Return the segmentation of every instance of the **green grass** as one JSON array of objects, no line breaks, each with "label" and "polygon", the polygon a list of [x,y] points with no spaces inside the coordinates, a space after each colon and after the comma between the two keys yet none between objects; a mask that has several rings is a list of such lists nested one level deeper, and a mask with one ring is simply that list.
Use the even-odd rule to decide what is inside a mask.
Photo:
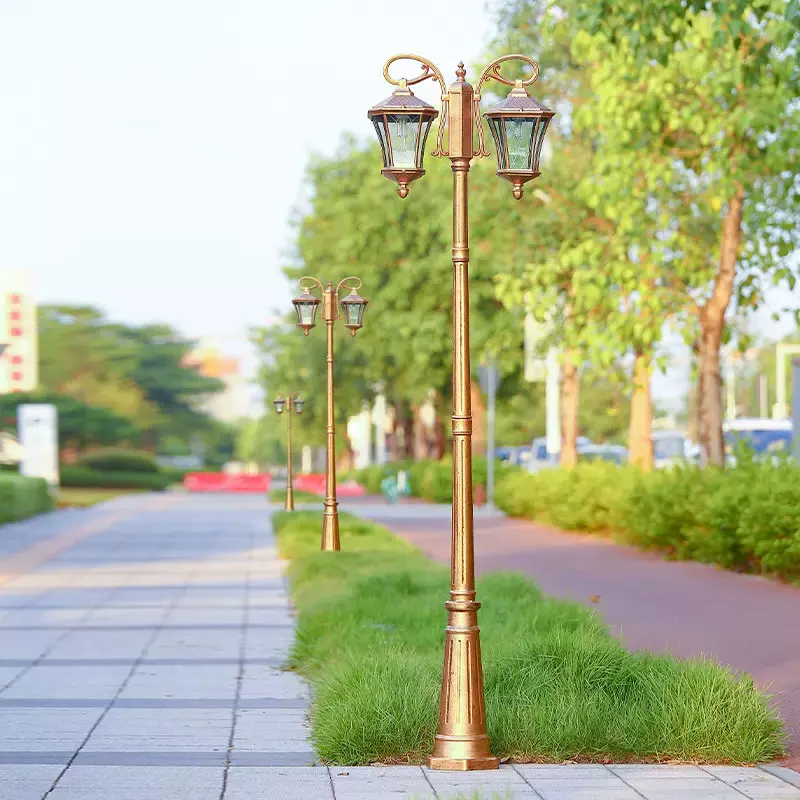
[{"label": "green grass", "polygon": [[88,507],[114,498],[121,495],[134,494],[138,492],[130,490],[106,489],[76,488],[59,488],[56,499],[56,506],[60,508],[77,507]]},{"label": "green grass", "polygon": [[[519,761],[666,761],[745,764],[774,759],[782,753],[782,727],[774,712],[748,676],[737,676],[713,662],[674,658],[624,650],[593,612],[575,603],[545,597],[530,580],[514,573],[495,573],[478,582],[488,726],[494,752]],[[274,515],[281,553],[292,560],[289,574],[299,615],[297,636],[289,664],[309,679],[313,685],[312,737],[320,757],[330,763],[354,765],[378,762],[418,762],[431,751],[436,722],[449,572],[382,527],[341,513],[341,553],[319,552],[320,514],[311,511]]]},{"label": "green grass", "polygon": [[[294,489],[293,493],[294,497],[295,503],[312,503],[317,502],[322,503],[323,498],[317,494],[303,490]],[[269,501],[277,503],[284,503],[286,496],[286,490],[285,489],[272,489],[269,493]]]}]

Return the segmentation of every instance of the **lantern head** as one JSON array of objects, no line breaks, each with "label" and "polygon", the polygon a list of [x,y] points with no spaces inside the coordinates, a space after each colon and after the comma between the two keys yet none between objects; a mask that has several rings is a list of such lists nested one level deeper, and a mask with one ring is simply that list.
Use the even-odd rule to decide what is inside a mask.
[{"label": "lantern head", "polygon": [[297,414],[302,414],[305,402],[304,400],[299,398],[294,398],[294,409]]},{"label": "lantern head", "polygon": [[384,167],[381,174],[398,184],[398,193],[402,199],[408,195],[408,184],[424,175],[423,160],[426,140],[433,122],[439,112],[432,106],[414,95],[402,79],[398,88],[391,96],[368,111],[368,118],[373,122],[380,144]]},{"label": "lantern head", "polygon": [[546,130],[555,112],[545,107],[529,96],[519,79],[514,88],[504,100],[489,109],[484,115],[495,143],[498,167],[497,175],[512,183],[514,197],[520,200],[525,183],[539,176],[539,161]]},{"label": "lantern head", "polygon": [[277,414],[281,414],[285,410],[286,402],[285,398],[276,398],[273,402],[274,407]]},{"label": "lantern head", "polygon": [[315,325],[316,315],[320,301],[316,296],[312,294],[309,287],[304,287],[302,294],[298,297],[292,300],[294,306],[297,313],[298,322],[297,323],[298,327],[302,328],[306,337]]},{"label": "lantern head", "polygon": [[340,302],[340,304],[345,326],[350,330],[352,335],[355,336],[357,330],[363,327],[363,316],[368,301],[359,295],[354,287]]}]

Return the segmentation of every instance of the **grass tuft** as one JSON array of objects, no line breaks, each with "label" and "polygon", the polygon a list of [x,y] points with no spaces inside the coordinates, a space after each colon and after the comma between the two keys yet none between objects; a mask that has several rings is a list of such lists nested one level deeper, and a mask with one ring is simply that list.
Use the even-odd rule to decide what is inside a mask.
[{"label": "grass tuft", "polygon": [[[756,690],[751,679],[706,660],[680,660],[667,656],[625,651],[594,612],[576,603],[545,597],[529,579],[513,573],[494,573],[478,581],[488,727],[494,752],[517,761],[668,761],[747,764],[777,758],[783,751],[781,725],[767,699]],[[289,574],[300,619],[290,664],[310,680],[315,694],[312,704],[313,741],[322,760],[336,764],[417,763],[431,752],[437,717],[448,572],[381,526],[341,514],[341,553],[319,552],[321,514],[312,512],[276,513],[275,525],[282,554],[292,560]]]}]

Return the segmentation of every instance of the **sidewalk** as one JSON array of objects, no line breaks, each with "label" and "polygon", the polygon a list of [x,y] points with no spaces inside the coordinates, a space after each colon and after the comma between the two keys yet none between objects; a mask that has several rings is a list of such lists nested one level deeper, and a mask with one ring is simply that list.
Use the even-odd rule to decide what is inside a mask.
[{"label": "sidewalk", "polygon": [[122,499],[88,511],[61,513],[13,525],[14,545],[7,545],[0,557],[0,800],[365,800],[431,798],[624,800],[628,798],[800,800],[800,779],[788,770],[630,766],[506,766],[494,773],[440,773],[417,767],[317,767],[306,724],[307,688],[293,673],[280,671],[294,636],[282,565],[277,557],[266,504],[262,498],[172,496]]}]

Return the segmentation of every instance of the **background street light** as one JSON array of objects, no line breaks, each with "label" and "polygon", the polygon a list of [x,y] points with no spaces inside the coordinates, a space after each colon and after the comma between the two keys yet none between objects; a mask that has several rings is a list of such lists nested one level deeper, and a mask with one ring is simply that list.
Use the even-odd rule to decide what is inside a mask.
[{"label": "background street light", "polygon": [[[326,483],[321,550],[340,551],[338,508],[336,493],[335,441],[333,322],[340,318],[344,318],[344,324],[354,336],[363,325],[363,316],[368,301],[359,295],[357,290],[361,288],[361,279],[354,277],[346,277],[334,288],[330,281],[325,289],[320,281],[312,277],[302,277],[298,283],[303,293],[292,301],[297,314],[298,325],[307,336],[316,323],[316,314],[321,302],[327,330],[327,390]],[[351,290],[339,301],[342,288]],[[315,288],[321,292],[322,300],[314,295]]]},{"label": "background street light", "polygon": [[[514,198],[521,199],[524,184],[539,175],[539,158],[546,130],[554,113],[529,97],[526,88],[538,78],[538,65],[527,56],[512,54],[497,59],[485,68],[475,88],[466,82],[463,62],[458,65],[455,82],[448,88],[440,71],[427,58],[404,54],[391,57],[384,66],[384,78],[397,88],[392,96],[367,112],[378,134],[384,164],[382,174],[397,183],[400,197],[408,196],[408,184],[424,175],[423,160],[426,136],[438,111],[414,96],[409,87],[430,79],[438,82],[441,91],[443,116],[432,155],[450,157],[453,174],[453,259],[454,279],[453,316],[453,489],[450,598],[446,605],[448,613],[438,727],[432,756],[427,760],[430,768],[467,770],[498,768],[498,759],[492,756],[487,732],[477,610],[481,605],[475,600],[471,446],[472,422],[470,392],[471,374],[469,345],[468,240],[468,174],[473,157],[487,155],[480,115],[480,89],[489,79],[514,88],[508,97],[485,114],[497,147],[498,175],[512,182]],[[511,80],[500,74],[501,63],[520,59],[533,69],[526,80]],[[390,74],[391,65],[400,60],[413,60],[422,66],[422,73],[411,79],[393,79]],[[443,144],[445,128],[449,131],[447,147]],[[478,148],[473,147],[477,124]]]},{"label": "background street light", "polygon": [[273,403],[275,410],[278,415],[282,414],[284,410],[287,410],[287,481],[285,505],[285,511],[294,511],[293,484],[292,446],[291,431],[291,420],[293,408],[298,415],[302,413],[305,401],[301,399],[295,394],[291,394],[286,398],[276,397]]}]

